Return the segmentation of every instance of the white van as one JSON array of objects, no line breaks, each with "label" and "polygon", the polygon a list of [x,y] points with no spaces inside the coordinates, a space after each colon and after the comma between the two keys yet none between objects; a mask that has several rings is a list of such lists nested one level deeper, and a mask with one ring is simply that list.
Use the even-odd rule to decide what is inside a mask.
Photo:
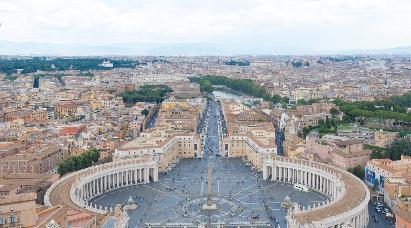
[{"label": "white van", "polygon": [[298,184],[294,184],[294,189],[305,192],[308,192],[309,191],[308,187],[307,187],[304,185]]}]

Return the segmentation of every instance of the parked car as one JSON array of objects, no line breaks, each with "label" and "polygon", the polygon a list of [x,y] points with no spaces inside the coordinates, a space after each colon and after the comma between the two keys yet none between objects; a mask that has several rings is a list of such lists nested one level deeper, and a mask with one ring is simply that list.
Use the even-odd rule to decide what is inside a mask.
[{"label": "parked car", "polygon": [[394,217],[395,216],[391,213],[387,212],[385,215],[387,219],[393,219]]}]

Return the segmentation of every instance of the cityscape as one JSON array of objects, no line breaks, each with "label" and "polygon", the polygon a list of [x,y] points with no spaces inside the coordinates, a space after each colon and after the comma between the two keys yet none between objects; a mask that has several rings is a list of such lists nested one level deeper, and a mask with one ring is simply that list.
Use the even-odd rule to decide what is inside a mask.
[{"label": "cityscape", "polygon": [[[385,0],[363,3],[318,0],[311,3],[295,0],[289,3],[239,2],[234,6],[228,1],[206,3],[165,1],[158,3],[119,1],[118,5],[99,0],[85,1],[84,6],[96,6],[96,10],[90,8],[90,18],[77,28],[69,26],[71,20],[77,21],[78,3],[66,0],[61,3],[26,1],[37,13],[12,1],[0,1],[0,227],[83,228],[388,228],[411,228],[411,48],[400,39],[410,37],[407,31],[391,39],[370,28],[369,36],[360,41],[356,36],[347,36],[347,43],[312,41],[330,30],[322,30],[324,15],[330,20],[323,24],[352,28],[351,33],[359,32],[361,25],[343,20],[346,10],[350,10],[350,18],[356,22],[361,13],[372,11],[377,21],[392,22],[391,13],[406,19],[410,3],[404,2],[404,8],[385,5]],[[264,39],[276,41],[277,28],[270,27],[271,23],[279,27],[311,23],[316,34],[307,34],[306,40],[312,48],[293,48],[302,40],[287,41],[274,45]],[[293,5],[302,17],[292,21],[282,10],[288,8]],[[150,20],[158,13],[151,28],[142,27],[134,18],[138,14],[138,20]],[[220,29],[229,33],[233,27],[243,31],[225,35],[234,41],[223,40]],[[374,26],[376,22],[364,15],[362,25]],[[301,7],[320,11],[319,15],[304,13]],[[208,35],[204,35],[188,19],[195,20]],[[103,30],[99,30],[103,11],[107,14]],[[194,16],[195,12],[205,18],[201,24]],[[134,43],[126,38],[141,34]],[[373,41],[373,34],[386,41]],[[30,24],[28,16],[40,24]],[[323,10],[331,10],[334,15],[324,14]],[[38,26],[38,32],[31,29],[28,25]],[[268,10],[274,10],[279,16],[271,15]],[[244,14],[250,17],[248,22],[243,21]],[[136,49],[136,43],[147,43]],[[267,21],[260,25],[260,17]],[[221,35],[221,40],[210,38]],[[169,21],[160,21],[170,15]],[[129,26],[136,22],[135,30]],[[171,43],[162,41],[165,36]]]}]

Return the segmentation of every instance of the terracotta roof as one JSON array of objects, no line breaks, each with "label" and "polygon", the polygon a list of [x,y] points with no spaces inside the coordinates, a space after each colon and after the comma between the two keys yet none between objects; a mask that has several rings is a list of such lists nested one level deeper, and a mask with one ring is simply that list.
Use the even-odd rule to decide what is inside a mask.
[{"label": "terracotta roof", "polygon": [[86,126],[84,125],[80,125],[78,126],[70,126],[62,128],[61,132],[60,130],[60,135],[62,136],[73,135],[77,135],[82,132],[86,130]]}]

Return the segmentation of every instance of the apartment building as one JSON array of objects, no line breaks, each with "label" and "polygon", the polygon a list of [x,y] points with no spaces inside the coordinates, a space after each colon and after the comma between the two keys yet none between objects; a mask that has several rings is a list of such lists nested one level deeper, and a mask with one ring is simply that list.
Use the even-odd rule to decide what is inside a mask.
[{"label": "apartment building", "polygon": [[180,158],[197,158],[202,156],[202,141],[200,137],[196,132],[198,123],[205,110],[205,99],[180,99],[170,98],[162,103],[158,113],[154,128],[149,128],[142,132],[139,137],[117,148],[113,154],[113,159],[115,160],[145,156],[150,156],[155,158],[158,162],[160,172],[166,171],[176,164]]},{"label": "apartment building", "polygon": [[307,138],[306,143],[306,147],[308,152],[316,155],[320,160],[324,161],[329,162],[343,169],[345,169],[359,165],[364,166],[370,158],[372,151],[364,148],[364,143],[360,140],[355,140],[344,137],[328,134],[320,138],[317,134],[310,134]]},{"label": "apartment building", "polygon": [[374,186],[378,186],[377,191],[382,193],[385,185],[385,181],[387,178],[402,177],[408,176],[411,172],[411,157],[407,156],[401,156],[401,160],[393,161],[389,159],[373,159],[367,162],[365,169],[365,183],[372,187]]},{"label": "apartment building", "polygon": [[398,138],[398,132],[389,132],[381,130],[379,131],[374,132],[374,145],[381,147],[385,147],[394,141]]},{"label": "apartment building", "polygon": [[43,122],[47,121],[48,117],[48,113],[47,110],[16,110],[14,111],[8,112],[4,114],[4,121],[9,122],[19,119],[21,119],[25,122]]},{"label": "apartment building", "polygon": [[4,157],[0,161],[0,173],[44,173],[51,172],[58,164],[62,160],[68,156],[68,151],[64,149],[59,145],[54,144],[34,143],[30,145],[30,147],[18,151],[14,154]]},{"label": "apartment building", "polygon": [[385,178],[385,181],[383,189],[384,193],[384,200],[390,208],[394,211],[396,211],[398,205],[400,200],[407,196],[411,197],[411,172],[408,176],[402,177],[389,177]]},{"label": "apartment building", "polygon": [[37,197],[35,193],[24,193],[20,194],[13,194],[5,196],[0,196],[0,227],[31,227],[36,225],[37,218],[36,213],[36,205],[35,201],[36,197]]},{"label": "apartment building", "polygon": [[411,226],[411,196],[407,196],[405,197],[401,197],[398,201],[396,216],[396,227],[399,228],[410,228]]},{"label": "apartment building", "polygon": [[222,156],[231,157],[239,157],[252,164],[257,168],[261,168],[263,159],[267,155],[277,154],[277,148],[275,142],[275,130],[267,115],[256,111],[244,105],[233,100],[222,100],[222,107],[224,115],[224,119],[227,126],[227,136],[222,138],[221,147]]}]

